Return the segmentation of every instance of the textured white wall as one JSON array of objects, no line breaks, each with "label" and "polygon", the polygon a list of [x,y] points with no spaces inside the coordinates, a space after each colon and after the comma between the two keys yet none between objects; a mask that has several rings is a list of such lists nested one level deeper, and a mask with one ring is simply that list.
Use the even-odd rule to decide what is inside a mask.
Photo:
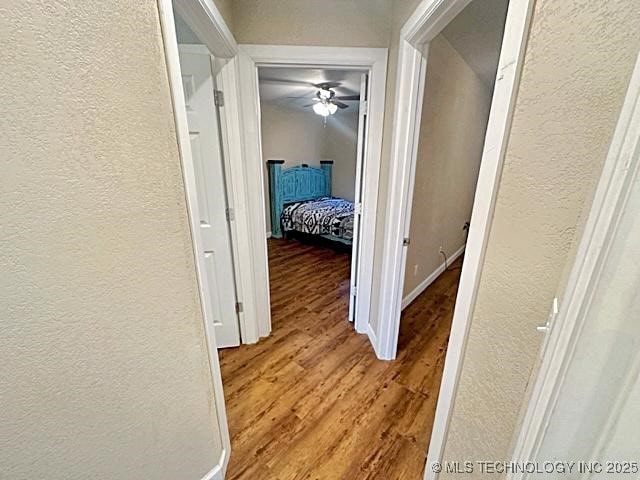
[{"label": "textured white wall", "polygon": [[387,47],[389,39],[389,19],[391,11],[391,0],[226,0],[232,2],[234,27],[233,32],[238,43],[253,44],[344,46],[373,47]]},{"label": "textured white wall", "polygon": [[2,172],[0,183],[0,302],[2,314],[0,333],[0,477],[10,479],[42,478],[68,480],[199,479],[218,462],[221,449],[201,314],[156,2],[55,2],[33,1],[4,3],[0,9],[3,62],[0,85],[1,120],[0,157]]},{"label": "textured white wall", "polygon": [[422,111],[421,129],[418,148],[415,183],[412,205],[410,234],[411,242],[407,250],[407,265],[404,282],[404,295],[410,293],[442,264],[443,258],[439,251],[440,246],[449,257],[464,245],[466,237],[463,225],[470,220],[491,101],[491,91],[482,78],[474,72],[461,55],[441,33],[429,45],[429,58]]},{"label": "textured white wall", "polygon": [[[537,0],[535,8],[520,86],[480,284],[444,458],[448,460],[501,460],[509,458],[512,440],[533,366],[537,356],[540,337],[534,327],[544,323],[563,275],[565,264],[572,261],[572,244],[579,235],[579,227],[606,153],[640,44],[637,27],[640,22],[640,11],[635,0],[617,0],[586,5],[578,0],[563,1]],[[468,480],[477,476],[459,475]]]}]

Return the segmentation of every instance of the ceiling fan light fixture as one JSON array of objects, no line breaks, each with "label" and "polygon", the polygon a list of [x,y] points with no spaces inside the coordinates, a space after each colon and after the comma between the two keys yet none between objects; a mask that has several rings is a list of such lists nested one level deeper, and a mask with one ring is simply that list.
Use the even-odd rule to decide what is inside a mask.
[{"label": "ceiling fan light fixture", "polygon": [[330,103],[327,106],[329,113],[330,114],[332,115],[336,113],[337,109],[338,108],[336,104]]},{"label": "ceiling fan light fixture", "polygon": [[331,114],[331,110],[329,106],[323,102],[319,102],[313,105],[313,109],[315,113],[324,117],[325,117]]}]

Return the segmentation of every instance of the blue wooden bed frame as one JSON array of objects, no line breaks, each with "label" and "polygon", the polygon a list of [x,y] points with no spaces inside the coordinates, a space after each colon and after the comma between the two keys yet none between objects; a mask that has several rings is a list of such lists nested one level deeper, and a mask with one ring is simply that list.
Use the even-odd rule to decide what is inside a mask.
[{"label": "blue wooden bed frame", "polygon": [[[282,210],[286,204],[295,202],[312,200],[321,197],[331,196],[332,174],[333,160],[320,160],[320,168],[310,166],[306,164],[289,168],[282,168],[284,160],[267,160],[269,179],[271,220],[272,230],[272,236],[276,238],[282,238],[283,234],[280,221]],[[319,235],[330,240],[350,245],[351,241],[331,235]]]}]

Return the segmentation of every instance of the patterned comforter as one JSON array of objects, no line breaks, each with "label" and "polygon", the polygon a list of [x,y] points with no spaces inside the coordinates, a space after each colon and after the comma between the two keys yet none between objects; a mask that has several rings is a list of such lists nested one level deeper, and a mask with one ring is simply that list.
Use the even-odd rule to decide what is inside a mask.
[{"label": "patterned comforter", "polygon": [[354,204],[344,199],[333,197],[322,197],[310,201],[290,203],[284,206],[281,216],[281,223],[283,232],[294,230],[309,234],[325,235],[329,234],[351,242],[353,235]]}]

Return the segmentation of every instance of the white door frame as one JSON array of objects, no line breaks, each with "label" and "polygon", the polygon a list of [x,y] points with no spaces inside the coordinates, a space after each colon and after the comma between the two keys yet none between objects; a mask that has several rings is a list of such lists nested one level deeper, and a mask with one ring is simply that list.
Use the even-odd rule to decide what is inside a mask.
[{"label": "white door frame", "polygon": [[368,73],[361,73],[359,94],[360,95],[358,117],[356,156],[356,164],[354,197],[355,207],[352,236],[352,258],[350,272],[350,289],[348,319],[355,324],[356,318],[356,303],[354,297],[354,292],[357,296],[358,266],[359,260],[358,255],[360,240],[361,207],[363,194],[363,186],[364,160],[366,153],[366,146],[363,141],[368,133],[366,128],[366,124],[368,113],[368,102],[367,104],[369,86]]},{"label": "white door frame", "polygon": [[[196,184],[187,120],[174,19],[172,0],[158,0],[159,15],[171,97],[179,151],[184,182],[186,201],[193,247],[195,266],[209,359],[209,365],[215,402],[215,407],[223,448],[220,459],[203,478],[209,480],[223,480],[228,464],[231,448],[221,374],[217,350],[211,307],[207,293],[209,288],[202,257],[197,253],[202,251],[202,240],[198,221],[199,217]],[[237,46],[221,15],[214,5],[196,0],[181,0],[176,2],[176,9],[192,29],[197,25],[206,31],[204,40],[213,55],[219,58],[229,58],[236,54]]]},{"label": "white door frame", "polygon": [[238,46],[222,15],[212,1],[202,0],[177,0],[173,2],[165,0],[159,0],[159,5],[161,9],[172,4],[175,10],[213,55],[217,58],[232,58],[238,53]]},{"label": "white door frame", "polygon": [[[267,336],[271,329],[265,212],[265,202],[263,176],[265,168],[262,153],[258,80],[258,66],[279,67],[290,66],[317,68],[352,69],[368,70],[370,75],[370,88],[367,143],[367,153],[364,164],[361,238],[361,254],[355,328],[360,333],[369,333],[369,317],[373,271],[373,261],[378,193],[378,185],[381,151],[386,79],[387,48],[359,48],[261,45],[240,45],[239,62],[240,95],[244,137],[229,141],[242,141],[247,175],[248,210],[251,217],[251,237],[257,299],[256,304],[257,312],[255,328],[260,336]],[[369,335],[375,348],[375,336]]]},{"label": "white door frame", "polygon": [[[624,208],[632,180],[637,180],[640,163],[640,58],[639,54],[613,137],[575,259],[565,292],[565,299],[556,319],[549,327],[547,349],[541,361],[537,377],[514,449],[513,458],[514,462],[526,462],[535,460],[558,398],[559,393],[575,351],[587,314],[592,296],[598,287],[597,281],[604,263],[611,252],[610,246],[619,225],[618,220]],[[513,480],[527,479],[526,473],[518,472],[507,476]],[[602,440],[608,432],[603,432]],[[588,458],[595,460],[596,456]]]},{"label": "white door frame", "polygon": [[216,77],[216,87],[223,92],[224,104],[221,108],[221,123],[224,155],[227,180],[229,206],[234,220],[230,222],[232,230],[232,244],[234,255],[238,301],[243,305],[239,314],[241,341],[244,345],[257,342],[260,336],[256,327],[259,293],[255,286],[255,272],[253,256],[246,253],[252,251],[252,244],[250,240],[251,222],[247,201],[246,168],[243,158],[243,146],[240,140],[242,128],[240,110],[238,79],[238,55],[228,60]]},{"label": "white door frame", "polygon": [[[225,112],[222,107],[214,107],[217,120],[216,128],[220,127],[219,136],[222,152],[223,179],[226,192],[226,203],[234,280],[233,284],[234,294],[234,302],[240,302],[243,297],[242,280],[238,267],[243,261],[239,248],[242,238],[238,233],[238,228],[234,213],[237,200],[234,196],[235,189],[233,183],[230,152],[226,135],[228,126],[225,121]],[[209,57],[211,68],[213,89],[217,91],[220,81],[221,69],[232,60],[226,59],[216,59],[211,53],[208,46],[201,44],[178,44],[178,49],[181,54],[190,53]],[[238,323],[239,327],[244,323],[244,307],[236,312],[233,321]],[[240,344],[242,335],[239,328]],[[221,342],[217,341],[218,347]]]}]

